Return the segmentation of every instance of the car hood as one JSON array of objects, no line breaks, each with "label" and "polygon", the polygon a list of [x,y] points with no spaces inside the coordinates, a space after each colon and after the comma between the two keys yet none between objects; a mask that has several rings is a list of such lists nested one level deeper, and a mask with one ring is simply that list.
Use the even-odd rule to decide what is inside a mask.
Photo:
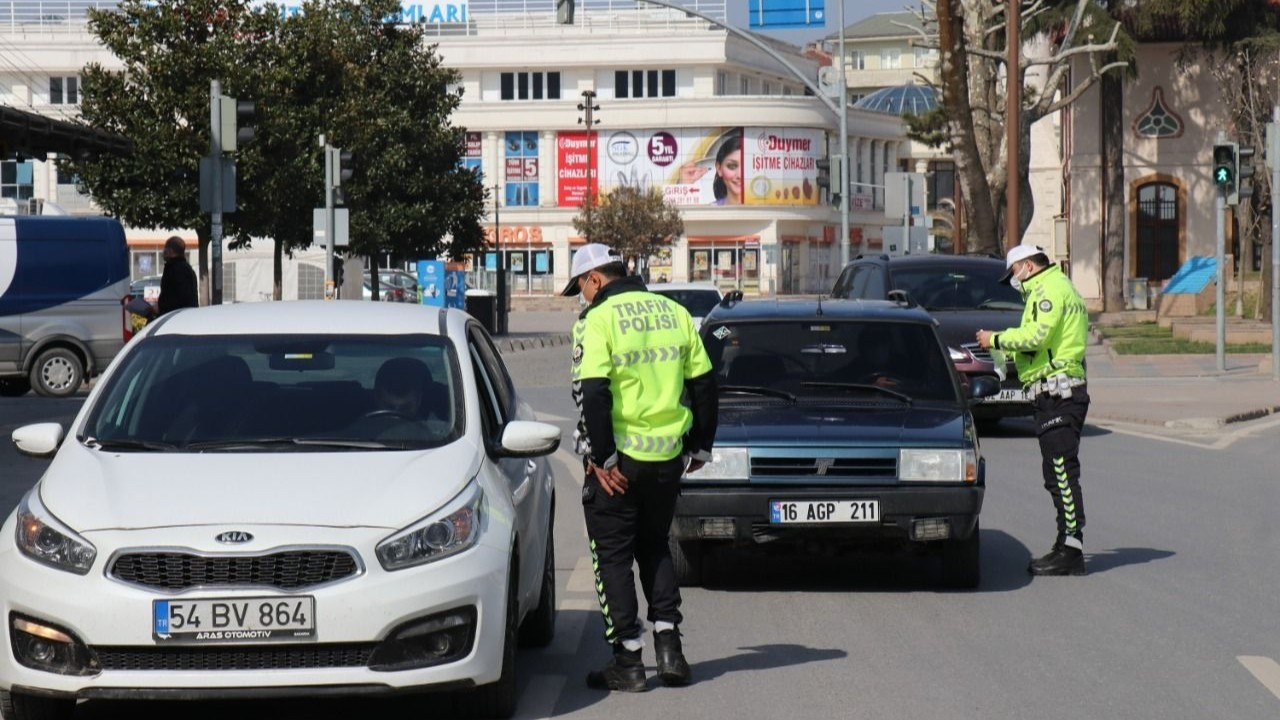
[{"label": "car hood", "polygon": [[716,446],[793,447],[859,447],[912,446],[956,447],[963,446],[965,434],[965,409],[957,408],[872,404],[868,403],[825,404],[801,403],[794,405],[775,403],[726,403],[721,401]]},{"label": "car hood", "polygon": [[1002,330],[1020,325],[1022,310],[935,310],[929,312],[939,323],[938,331],[944,343],[951,347],[958,347],[964,344],[976,342],[976,334],[979,329],[994,330]]},{"label": "car hood", "polygon": [[76,531],[145,529],[166,526],[242,524],[282,524],[339,527],[403,527],[439,508],[458,493],[477,472],[483,451],[465,439],[432,450],[372,452],[210,453],[205,454],[108,452],[87,448],[71,437],[63,447],[41,481],[41,499],[50,512]]}]

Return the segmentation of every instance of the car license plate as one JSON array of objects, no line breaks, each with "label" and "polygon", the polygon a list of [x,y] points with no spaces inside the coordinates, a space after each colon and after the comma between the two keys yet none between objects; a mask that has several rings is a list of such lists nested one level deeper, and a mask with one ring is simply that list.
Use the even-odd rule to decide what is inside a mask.
[{"label": "car license plate", "polygon": [[776,524],[847,523],[875,523],[880,521],[879,505],[878,500],[806,500],[800,501],[772,500],[770,511],[770,523]]},{"label": "car license plate", "polygon": [[153,601],[153,638],[158,642],[199,642],[230,643],[293,640],[315,636],[315,602],[313,597],[278,597],[174,599]]},{"label": "car license plate", "polygon": [[986,398],[986,402],[995,402],[999,403],[1006,402],[1027,402],[1032,399],[1030,395],[1027,391],[1022,389],[1013,388],[1011,389],[1003,389],[996,395]]}]

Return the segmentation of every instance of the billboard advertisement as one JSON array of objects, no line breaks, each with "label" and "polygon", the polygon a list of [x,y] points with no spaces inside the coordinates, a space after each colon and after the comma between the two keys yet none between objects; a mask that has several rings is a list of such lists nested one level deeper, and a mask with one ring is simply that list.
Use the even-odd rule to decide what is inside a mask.
[{"label": "billboard advertisement", "polygon": [[446,306],[445,289],[445,261],[422,259],[416,262],[421,304],[430,306],[441,307]]},{"label": "billboard advertisement", "polygon": [[592,167],[592,157],[594,153],[586,131],[558,132],[557,141],[557,204],[562,207],[575,207],[580,205],[588,195],[596,190],[597,177]]},{"label": "billboard advertisement", "polygon": [[596,151],[601,195],[616,187],[627,186],[657,190],[670,205],[819,205],[820,193],[817,183],[817,160],[827,155],[824,130],[805,128],[714,127],[661,130],[622,130],[600,133]]}]

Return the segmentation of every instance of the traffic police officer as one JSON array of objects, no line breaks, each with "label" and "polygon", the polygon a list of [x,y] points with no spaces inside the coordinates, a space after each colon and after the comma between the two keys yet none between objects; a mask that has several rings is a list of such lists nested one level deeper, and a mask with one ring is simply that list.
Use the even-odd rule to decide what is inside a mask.
[{"label": "traffic police officer", "polygon": [[572,365],[573,396],[580,410],[575,449],[584,456],[585,476],[582,497],[598,596],[613,657],[605,668],[588,674],[587,685],[599,689],[637,691],[648,689],[641,654],[644,645],[632,570],[633,561],[637,564],[653,630],[659,678],[667,685],[686,685],[692,676],[682,651],[679,630],[681,597],[667,541],[681,478],[685,470],[696,470],[709,460],[716,429],[718,405],[711,365],[688,311],[674,301],[648,292],[640,278],[626,275],[624,260],[602,244],[588,244],[576,251],[570,282],[562,294],[572,296],[581,292],[588,304],[574,326]]},{"label": "traffic police officer", "polygon": [[1030,562],[1028,569],[1032,575],[1085,575],[1082,534],[1085,518],[1080,482],[1079,443],[1089,403],[1083,362],[1087,337],[1088,317],[1083,299],[1059,267],[1051,264],[1041,248],[1023,243],[1009,250],[1006,260],[1007,271],[1004,278],[1023,294],[1025,304],[1020,326],[997,332],[979,330],[976,337],[981,346],[1013,353],[1017,371],[1026,388],[1034,393],[1035,415],[1045,486],[1052,496],[1057,513],[1057,540],[1049,553]]}]

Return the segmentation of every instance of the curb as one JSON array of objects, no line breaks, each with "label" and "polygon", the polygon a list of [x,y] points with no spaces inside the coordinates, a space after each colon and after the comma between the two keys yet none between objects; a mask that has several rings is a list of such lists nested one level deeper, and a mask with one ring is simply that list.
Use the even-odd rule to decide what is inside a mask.
[{"label": "curb", "polygon": [[568,345],[571,339],[569,334],[547,334],[518,338],[494,338],[494,344],[503,355],[548,347]]},{"label": "curb", "polygon": [[1094,415],[1089,418],[1103,421],[1120,422],[1176,429],[1208,430],[1219,429],[1227,425],[1251,421],[1272,415],[1280,415],[1280,406],[1270,406],[1245,411],[1221,417],[1189,417],[1163,421],[1146,418],[1122,415]]}]

